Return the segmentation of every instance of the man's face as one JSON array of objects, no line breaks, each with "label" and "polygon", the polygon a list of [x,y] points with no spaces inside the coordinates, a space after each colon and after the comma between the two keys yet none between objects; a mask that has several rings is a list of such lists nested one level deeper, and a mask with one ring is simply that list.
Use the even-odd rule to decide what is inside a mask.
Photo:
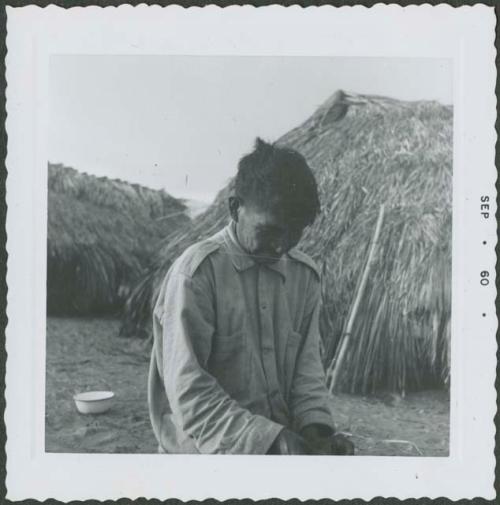
[{"label": "man's face", "polygon": [[291,220],[279,200],[264,205],[248,204],[239,204],[237,211],[237,220],[236,229],[239,242],[245,251],[253,256],[254,260],[260,263],[271,263],[275,262],[298,243],[305,227],[303,222]]}]

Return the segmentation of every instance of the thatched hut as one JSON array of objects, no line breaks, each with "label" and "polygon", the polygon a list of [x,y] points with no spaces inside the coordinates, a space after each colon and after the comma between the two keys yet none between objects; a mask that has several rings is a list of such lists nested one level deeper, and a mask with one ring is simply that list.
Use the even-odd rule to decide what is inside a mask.
[{"label": "thatched hut", "polygon": [[[322,214],[306,232],[298,246],[316,260],[323,273],[323,294],[322,329],[325,364],[331,360],[342,334],[381,204],[385,203],[385,217],[375,260],[354,326],[340,380],[343,390],[366,393],[377,390],[408,391],[446,384],[448,380],[451,294],[452,144],[452,108],[432,101],[404,102],[382,97],[347,94],[339,90],[304,123],[279,139],[278,143],[295,148],[304,155],[313,169],[320,189]],[[161,250],[154,266],[133,291],[126,304],[124,331],[137,331],[137,327],[148,328],[151,316],[151,307],[161,282],[170,264],[188,245],[213,233],[227,222],[226,200],[231,190],[230,185],[221,191],[213,205],[195,220],[189,232],[179,234]]]},{"label": "thatched hut", "polygon": [[152,256],[162,239],[189,222],[184,204],[163,191],[158,191],[122,181],[84,174],[59,164],[49,164],[48,171],[47,296],[47,313],[52,314],[80,315],[116,311],[149,264]]}]

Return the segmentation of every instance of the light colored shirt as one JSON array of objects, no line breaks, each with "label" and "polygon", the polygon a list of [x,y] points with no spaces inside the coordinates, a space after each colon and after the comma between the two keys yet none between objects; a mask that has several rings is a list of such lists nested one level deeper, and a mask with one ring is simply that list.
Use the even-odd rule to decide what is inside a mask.
[{"label": "light colored shirt", "polygon": [[148,390],[149,410],[154,431],[163,452],[175,453],[265,454],[283,427],[299,430],[310,423],[319,423],[333,427],[323,366],[320,359],[320,338],[318,326],[320,302],[320,281],[318,271],[310,257],[294,249],[274,264],[257,264],[240,246],[232,223],[217,234],[188,248],[172,265],[163,283],[153,314],[154,345],[151,360]]}]

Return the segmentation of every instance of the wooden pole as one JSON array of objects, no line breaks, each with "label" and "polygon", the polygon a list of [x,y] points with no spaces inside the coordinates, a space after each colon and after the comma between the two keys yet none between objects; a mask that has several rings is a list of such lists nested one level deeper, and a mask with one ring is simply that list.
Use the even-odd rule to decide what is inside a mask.
[{"label": "wooden pole", "polygon": [[333,359],[328,371],[327,375],[331,375],[329,391],[332,392],[337,382],[339,374],[347,349],[352,330],[367,282],[369,273],[374,260],[377,245],[383,221],[385,208],[383,203],[380,208],[374,233],[368,254],[367,260],[354,298],[345,328]]}]

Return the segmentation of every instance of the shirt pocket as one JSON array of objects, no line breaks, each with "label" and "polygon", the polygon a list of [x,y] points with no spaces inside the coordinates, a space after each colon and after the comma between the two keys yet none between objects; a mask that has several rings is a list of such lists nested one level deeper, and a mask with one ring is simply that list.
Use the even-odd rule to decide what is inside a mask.
[{"label": "shirt pocket", "polygon": [[224,390],[232,397],[237,400],[241,400],[246,385],[248,381],[249,361],[249,351],[245,332],[240,331],[228,336],[215,335],[208,363],[208,372],[213,375]]},{"label": "shirt pocket", "polygon": [[300,333],[290,330],[290,331],[285,351],[285,356],[284,371],[286,388],[287,396],[290,394],[292,386],[299,354],[299,350],[301,345],[302,340],[302,336]]}]

